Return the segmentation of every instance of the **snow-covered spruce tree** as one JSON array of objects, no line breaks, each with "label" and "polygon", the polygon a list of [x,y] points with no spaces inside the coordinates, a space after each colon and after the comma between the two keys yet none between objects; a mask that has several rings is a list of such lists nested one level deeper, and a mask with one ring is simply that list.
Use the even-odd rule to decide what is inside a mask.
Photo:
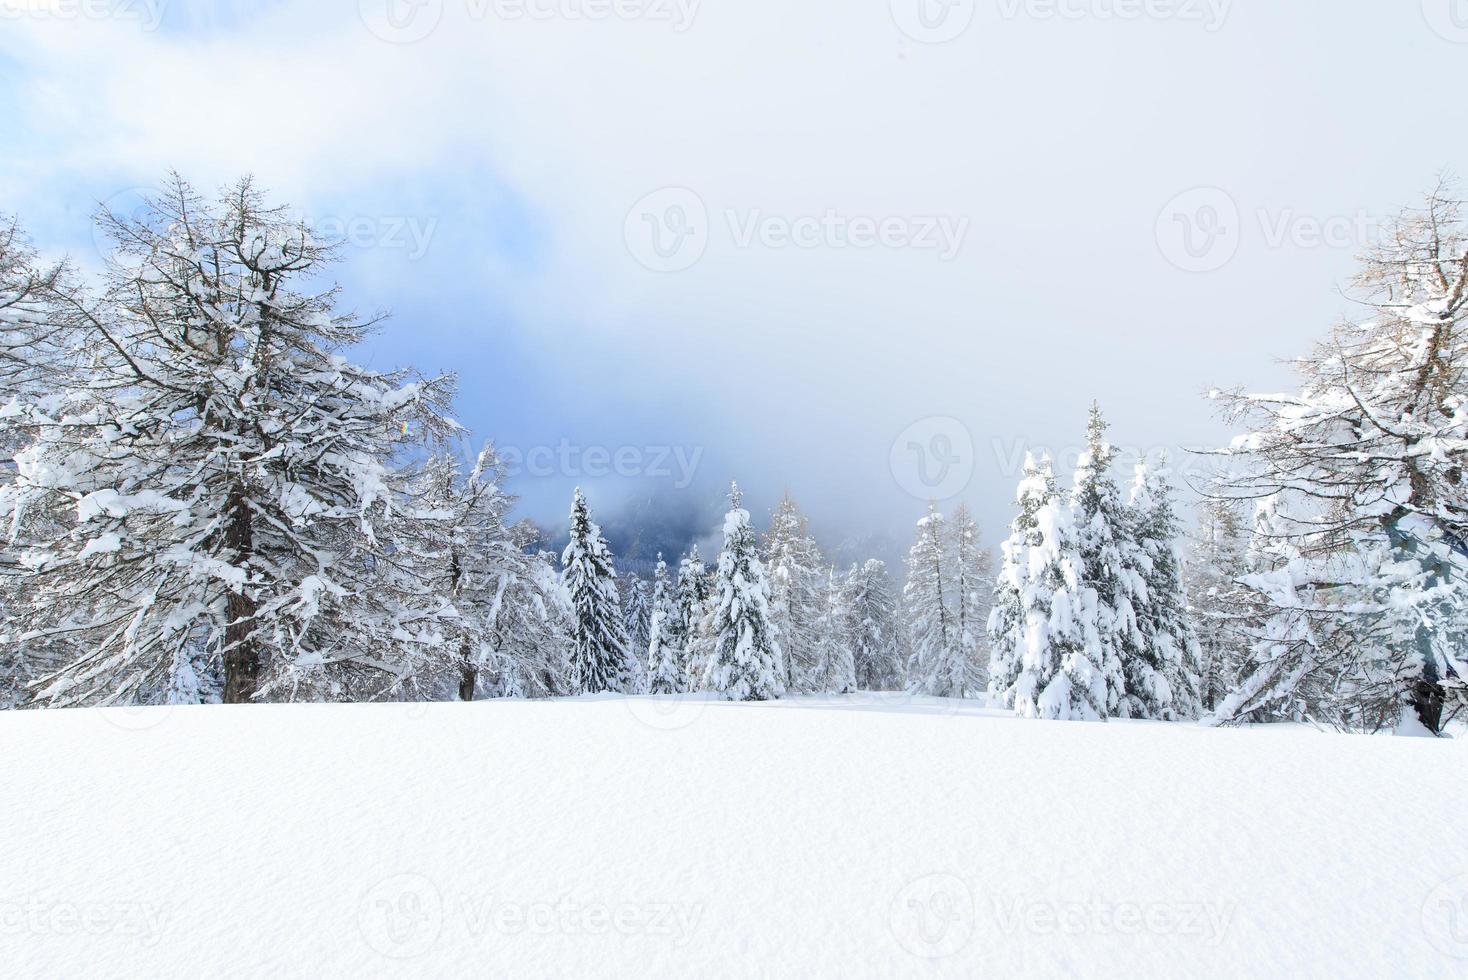
[{"label": "snow-covered spruce tree", "polygon": [[785,684],[789,691],[816,691],[818,686],[816,675],[819,656],[820,633],[818,624],[825,608],[827,580],[822,556],[814,539],[808,532],[808,520],[787,489],[772,513],[770,530],[765,536],[761,555],[769,576],[772,617],[785,658],[786,673]]},{"label": "snow-covered spruce tree", "polygon": [[931,503],[928,512],[917,524],[917,536],[907,558],[907,577],[903,594],[903,605],[911,650],[907,671],[909,691],[943,697],[961,697],[965,677],[965,669],[953,614],[955,586],[950,552],[947,546],[944,518]]},{"label": "snow-covered spruce tree", "polygon": [[890,575],[884,562],[873,559],[851,569],[846,576],[845,601],[848,610],[847,641],[852,653],[858,689],[879,691],[896,690],[904,688],[904,673],[897,646],[898,625],[896,602]]},{"label": "snow-covered spruce tree", "polygon": [[1249,643],[1247,629],[1254,620],[1251,590],[1238,583],[1250,570],[1247,565],[1248,534],[1236,503],[1228,500],[1206,498],[1197,505],[1195,528],[1191,536],[1190,558],[1184,569],[1189,606],[1189,617],[1200,644],[1199,694],[1202,710],[1211,713],[1238,682],[1242,655]]},{"label": "snow-covered spruce tree", "polygon": [[987,688],[988,646],[986,628],[991,601],[994,575],[988,551],[982,546],[977,525],[966,504],[960,503],[954,512],[951,524],[954,589],[953,611],[954,635],[962,665],[964,679],[960,688],[965,696],[976,696]]},{"label": "snow-covered spruce tree", "polygon": [[1224,454],[1229,464],[1213,495],[1267,501],[1275,567],[1244,579],[1272,614],[1254,635],[1244,679],[1217,710],[1218,722],[1302,718],[1367,730],[1398,725],[1404,715],[1434,734],[1468,702],[1468,661],[1463,640],[1468,621],[1468,482],[1463,477],[1468,458],[1468,335],[1462,328],[1468,309],[1468,241],[1460,201],[1440,187],[1420,210],[1405,211],[1365,258],[1354,283],[1361,301],[1373,311],[1364,322],[1342,324],[1315,350],[1295,363],[1304,383],[1298,394],[1220,394],[1231,419],[1249,427]]},{"label": "snow-covered spruce tree", "polygon": [[[1045,544],[1039,518],[1042,509],[1055,505],[1060,495],[1048,457],[1035,458],[1027,452],[1023,466],[1023,475],[1015,495],[1020,511],[1011,523],[1009,537],[1001,546],[1001,564],[994,590],[988,627],[990,653],[988,694],[1006,707],[1014,708],[1019,678],[1027,670],[1044,682],[1058,670],[1047,655],[1026,666],[1025,659],[1030,650],[1028,617],[1035,597],[1030,591],[1031,551]],[[1025,687],[1032,691],[1044,687],[1032,680]]]},{"label": "snow-covered spruce tree", "polygon": [[622,594],[624,623],[628,639],[628,649],[639,659],[649,647],[652,610],[651,590],[649,584],[637,575],[629,573],[623,576],[620,590]]},{"label": "snow-covered spruce tree", "polygon": [[676,650],[684,679],[682,684],[685,691],[699,688],[700,654],[698,647],[711,598],[710,582],[695,543],[680,561],[674,602],[675,610],[671,640]]},{"label": "snow-covered spruce tree", "polygon": [[1060,495],[1047,458],[1036,460],[1027,454],[1017,496],[1021,509],[1002,548],[1002,561],[989,628],[991,646],[990,693],[999,703],[1028,718],[1097,720],[1107,718],[1108,684],[1096,656],[1096,592],[1082,583],[1083,564],[1073,509]]},{"label": "snow-covered spruce tree", "polygon": [[677,611],[677,607],[669,579],[667,565],[659,552],[652,589],[647,672],[649,692],[653,694],[675,694],[685,690],[686,676],[679,659],[679,651],[673,640]]},{"label": "snow-covered spruce tree", "polygon": [[1111,472],[1115,452],[1105,438],[1106,424],[1097,405],[1093,404],[1088,417],[1086,447],[1078,461],[1071,498],[1078,548],[1082,564],[1082,586],[1095,592],[1094,617],[1081,624],[1089,648],[1086,655],[1101,672],[1106,685],[1106,702],[1099,709],[1102,715],[1157,717],[1155,705],[1170,701],[1164,674],[1148,661],[1143,649],[1143,639],[1137,627],[1134,601],[1145,588],[1140,569],[1143,559],[1132,538],[1131,517]]},{"label": "snow-covered spruce tree", "polygon": [[1182,570],[1182,558],[1177,544],[1180,528],[1172,504],[1172,488],[1165,458],[1157,469],[1144,462],[1137,465],[1130,498],[1133,543],[1141,551],[1144,586],[1134,597],[1137,624],[1142,638],[1142,655],[1151,669],[1161,672],[1170,697],[1164,702],[1151,690],[1145,699],[1128,690],[1132,716],[1172,720],[1197,718],[1201,712],[1199,690],[1201,667],[1199,645],[1192,626]]},{"label": "snow-covered spruce tree", "polygon": [[829,569],[823,613],[817,623],[817,660],[813,678],[815,690],[819,693],[845,694],[856,690],[857,681],[855,665],[850,638],[852,631],[850,621],[852,611],[849,606],[844,577],[838,576],[834,567]]},{"label": "snow-covered spruce tree", "polygon": [[731,506],[724,523],[724,542],[717,568],[717,587],[707,629],[711,639],[708,663],[703,673],[704,687],[731,700],[766,700],[779,697],[784,691],[782,653],[770,619],[768,586],[747,511],[741,507],[741,496],[737,484],[731,485]]},{"label": "snow-covered spruce tree", "polygon": [[570,520],[570,539],[562,555],[563,579],[573,610],[572,637],[572,671],[575,688],[580,693],[616,692],[633,693],[638,673],[632,669],[613,560],[599,527],[593,523],[582,490],[576,488]]},{"label": "snow-covered spruce tree", "polygon": [[364,340],[375,324],[339,310],[335,288],[314,289],[332,254],[245,179],[210,202],[176,176],[139,219],[100,218],[117,246],[99,299],[63,294],[62,310],[89,350],[88,383],[65,392],[35,423],[35,440],[17,456],[17,475],[0,504],[15,530],[35,511],[72,512],[65,534],[20,539],[32,595],[23,645],[64,640],[78,652],[66,665],[37,681],[50,704],[152,702],[188,694],[200,659],[223,669],[223,701],[329,697],[392,687],[446,656],[442,599],[431,593],[400,539],[399,506],[407,476],[393,461],[410,448],[452,431],[441,410],[452,392],[452,380],[358,368],[340,352]]}]

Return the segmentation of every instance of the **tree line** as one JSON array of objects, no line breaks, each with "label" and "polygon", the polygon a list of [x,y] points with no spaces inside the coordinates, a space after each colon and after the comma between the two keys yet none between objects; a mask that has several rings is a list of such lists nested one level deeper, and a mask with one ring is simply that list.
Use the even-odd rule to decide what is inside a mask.
[{"label": "tree line", "polygon": [[470,466],[447,448],[464,434],[449,416],[454,378],[361,368],[348,355],[381,321],[344,310],[337,288],[322,284],[335,253],[247,179],[209,198],[175,175],[139,215],[98,217],[113,246],[104,275],[87,283],[68,264],[43,265],[13,221],[0,223],[0,439],[6,460],[0,506],[8,530],[0,556],[0,698],[13,705],[538,697],[590,692],[713,693],[738,700],[877,689],[985,699],[1029,717],[1308,721],[1369,730],[1413,720],[1436,733],[1465,705],[1463,635],[1465,403],[1459,331],[1468,273],[1459,203],[1440,189],[1365,257],[1357,282],[1373,315],[1343,326],[1296,366],[1304,378],[1298,395],[1215,395],[1247,432],[1217,454],[1189,546],[1166,466],[1143,461],[1124,494],[1100,409],[1093,408],[1071,488],[1063,493],[1048,459],[1027,457],[997,571],[965,506],[946,517],[932,506],[917,525],[900,590],[880,560],[840,570],[824,558],[795,499],[787,492],[759,535],[733,486],[718,560],[708,569],[694,547],[646,580],[622,575],[580,489],[572,501],[569,543],[559,556],[543,550],[535,527],[514,519],[503,465],[489,444]]}]

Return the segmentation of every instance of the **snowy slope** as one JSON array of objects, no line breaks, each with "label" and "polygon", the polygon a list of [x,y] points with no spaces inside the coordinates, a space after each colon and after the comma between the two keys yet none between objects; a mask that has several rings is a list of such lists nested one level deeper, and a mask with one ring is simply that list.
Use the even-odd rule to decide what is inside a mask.
[{"label": "snowy slope", "polygon": [[753,705],[612,698],[440,705],[309,705],[0,713],[0,961],[7,976],[604,976],[1016,975],[1340,977],[1468,975],[1468,741],[1342,736],[1295,728],[1213,731],[1183,725],[1024,722],[951,702],[862,696]]}]

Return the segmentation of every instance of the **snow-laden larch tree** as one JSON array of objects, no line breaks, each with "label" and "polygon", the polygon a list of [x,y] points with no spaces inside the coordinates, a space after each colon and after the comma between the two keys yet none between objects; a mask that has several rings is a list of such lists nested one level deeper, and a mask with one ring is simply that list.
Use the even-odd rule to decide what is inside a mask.
[{"label": "snow-laden larch tree", "polygon": [[[352,363],[344,352],[364,340],[376,324],[340,310],[335,288],[317,286],[333,252],[246,179],[209,201],[176,176],[137,218],[100,217],[115,246],[101,296],[64,295],[61,312],[89,349],[88,380],[30,415],[34,440],[17,455],[17,476],[0,501],[30,575],[29,629],[19,643],[65,643],[76,652],[65,665],[39,681],[41,699],[56,705],[196,699],[198,664],[214,664],[223,672],[223,700],[334,697],[389,690],[450,655],[442,626],[445,602],[429,589],[400,542],[400,507],[407,477],[400,458],[455,428],[443,415],[452,380],[370,370]],[[28,514],[67,514],[65,533],[25,537]]]},{"label": "snow-laden larch tree", "polygon": [[1255,630],[1238,687],[1218,705],[1216,721],[1304,719],[1367,730],[1409,724],[1436,734],[1468,701],[1468,445],[1468,248],[1462,202],[1441,186],[1420,209],[1405,211],[1363,258],[1354,287],[1369,316],[1337,326],[1329,338],[1294,363],[1302,385],[1296,394],[1219,393],[1229,419],[1248,428],[1223,453],[1225,467],[1211,493],[1256,503],[1255,552],[1268,557],[1267,567],[1242,578],[1268,615]]}]

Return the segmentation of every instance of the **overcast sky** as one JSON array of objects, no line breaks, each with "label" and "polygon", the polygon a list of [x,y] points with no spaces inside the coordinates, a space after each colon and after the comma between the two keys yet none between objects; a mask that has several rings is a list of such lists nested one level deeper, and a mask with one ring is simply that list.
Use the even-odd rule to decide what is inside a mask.
[{"label": "overcast sky", "polygon": [[394,316],[360,357],[374,364],[459,372],[461,422],[525,457],[515,485],[529,517],[562,523],[576,482],[607,512],[647,495],[698,511],[738,476],[759,519],[788,485],[828,543],[882,533],[904,541],[927,496],[972,503],[992,544],[1002,536],[1024,447],[1073,458],[1089,402],[1100,400],[1121,446],[1176,449],[1228,438],[1201,392],[1212,386],[1287,386],[1278,358],[1297,355],[1352,306],[1340,291],[1373,227],[1468,158],[1462,83],[1468,58],[1468,1],[1345,0],[1327,5],[1235,0],[418,0],[185,3],[181,0],[0,0],[0,210],[16,212],[41,246],[97,262],[88,216],[100,201],[125,211],[171,167],[208,189],[246,173],[345,240],[339,277],[353,306]]}]

